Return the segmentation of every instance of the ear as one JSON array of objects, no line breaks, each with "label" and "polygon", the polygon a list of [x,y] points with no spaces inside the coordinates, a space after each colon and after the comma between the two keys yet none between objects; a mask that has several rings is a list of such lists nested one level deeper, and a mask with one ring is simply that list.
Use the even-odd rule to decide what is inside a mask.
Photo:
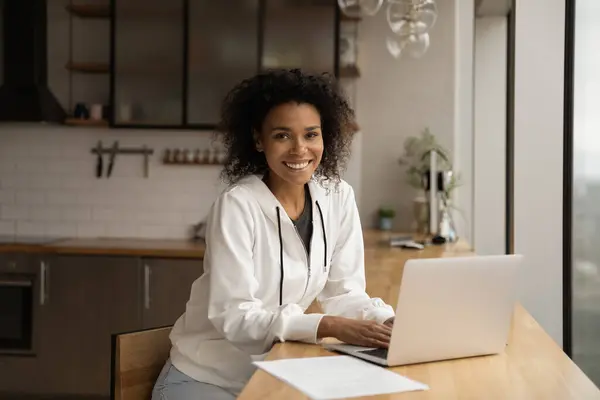
[{"label": "ear", "polygon": [[262,142],[261,141],[259,132],[255,130],[253,130],[253,136],[256,150],[260,152],[264,151],[263,150]]}]

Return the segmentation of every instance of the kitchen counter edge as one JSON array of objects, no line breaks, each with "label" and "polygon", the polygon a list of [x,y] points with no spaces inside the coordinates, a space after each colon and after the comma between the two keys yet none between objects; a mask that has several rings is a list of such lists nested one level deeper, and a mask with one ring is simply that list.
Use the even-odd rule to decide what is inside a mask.
[{"label": "kitchen counter edge", "polygon": [[177,258],[193,258],[202,259],[205,251],[205,246],[203,242],[197,242],[183,239],[179,240],[147,239],[120,239],[112,238],[84,239],[71,238],[62,240],[58,240],[47,243],[0,243],[0,253],[21,253],[44,254],[81,255],[116,256],[134,256]]}]

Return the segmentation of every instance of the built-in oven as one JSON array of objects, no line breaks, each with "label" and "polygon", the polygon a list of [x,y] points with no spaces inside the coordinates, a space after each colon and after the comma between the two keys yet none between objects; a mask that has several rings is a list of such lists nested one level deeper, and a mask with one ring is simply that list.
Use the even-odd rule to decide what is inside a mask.
[{"label": "built-in oven", "polygon": [[0,254],[0,355],[15,355],[34,356],[36,352],[36,337],[35,333],[38,329],[40,303],[46,296],[39,291],[44,292],[46,275],[45,264],[36,262],[30,257],[20,254]]},{"label": "built-in oven", "polygon": [[0,352],[7,353],[29,353],[33,351],[33,301],[34,293],[35,275],[14,273],[10,274],[0,274]]}]

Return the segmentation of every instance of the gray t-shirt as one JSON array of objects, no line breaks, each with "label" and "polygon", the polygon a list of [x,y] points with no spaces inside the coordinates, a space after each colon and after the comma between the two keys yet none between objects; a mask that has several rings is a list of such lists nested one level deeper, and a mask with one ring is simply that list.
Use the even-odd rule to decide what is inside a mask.
[{"label": "gray t-shirt", "polygon": [[300,216],[296,220],[292,220],[297,229],[306,249],[307,254],[310,254],[310,243],[313,231],[312,216],[312,200],[310,194],[309,188],[305,186],[305,205],[303,210]]}]

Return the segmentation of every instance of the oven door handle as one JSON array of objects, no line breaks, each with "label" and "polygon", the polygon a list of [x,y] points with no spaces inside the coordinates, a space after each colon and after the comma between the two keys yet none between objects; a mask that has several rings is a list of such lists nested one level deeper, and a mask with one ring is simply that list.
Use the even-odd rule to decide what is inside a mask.
[{"label": "oven door handle", "polygon": [[31,287],[32,285],[32,281],[28,279],[24,278],[13,278],[15,279],[0,278],[0,286],[11,287]]}]

